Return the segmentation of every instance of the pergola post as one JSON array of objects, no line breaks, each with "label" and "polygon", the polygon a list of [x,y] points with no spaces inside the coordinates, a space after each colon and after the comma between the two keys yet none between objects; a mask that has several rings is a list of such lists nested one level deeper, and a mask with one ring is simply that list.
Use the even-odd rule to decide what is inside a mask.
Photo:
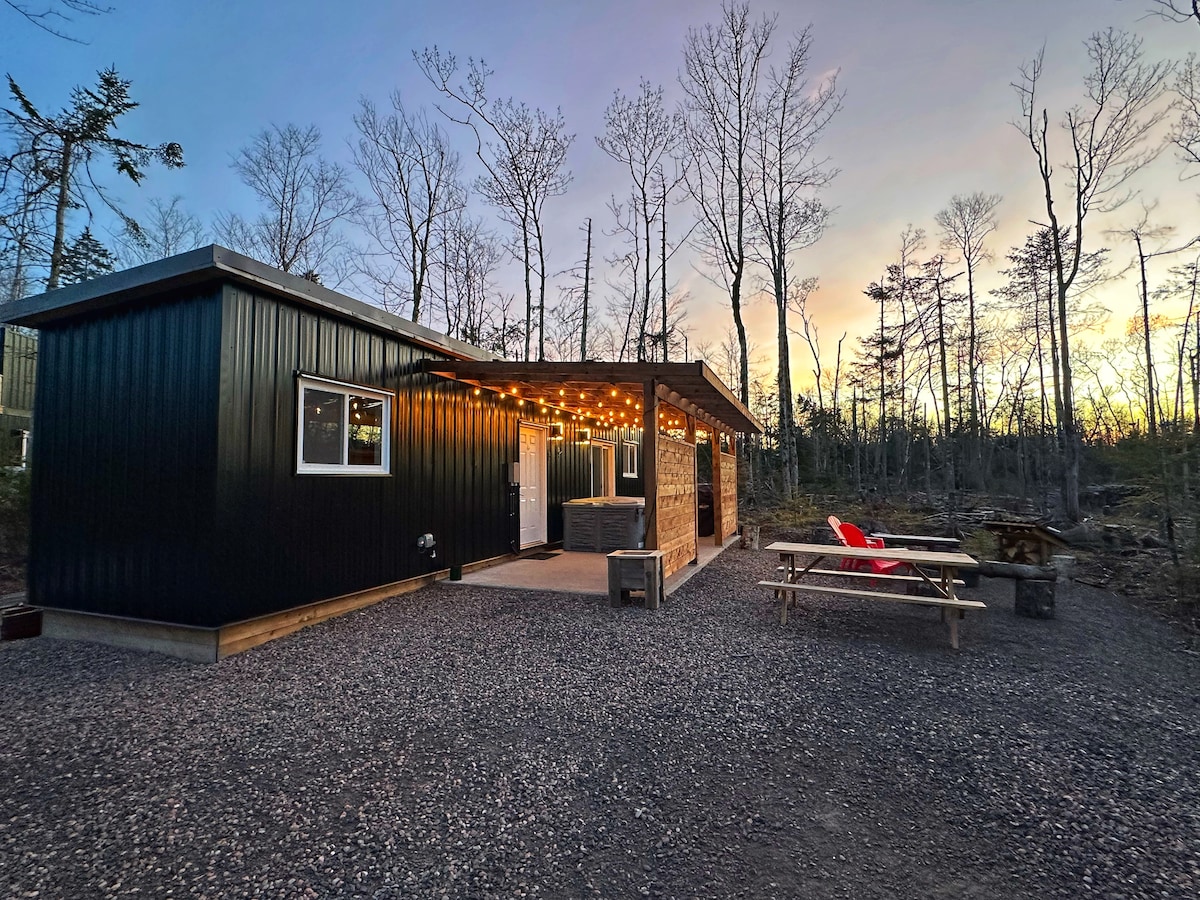
[{"label": "pergola post", "polygon": [[693,536],[694,540],[693,545],[697,552],[688,563],[695,564],[698,560],[699,534],[699,499],[698,476],[698,463],[696,451],[697,440],[696,417],[688,413],[685,418],[686,442],[691,446],[692,464],[691,482],[693,495],[693,506],[692,515],[695,531]]},{"label": "pergola post", "polygon": [[721,452],[721,430],[711,426],[709,430],[711,447],[712,471],[713,512],[714,527],[713,532],[715,545],[723,546],[724,538],[722,493]]},{"label": "pergola post", "polygon": [[643,489],[645,504],[645,522],[644,549],[659,549],[657,520],[658,494],[657,488],[658,426],[658,400],[655,380],[644,382],[643,412],[643,430],[642,453]]}]

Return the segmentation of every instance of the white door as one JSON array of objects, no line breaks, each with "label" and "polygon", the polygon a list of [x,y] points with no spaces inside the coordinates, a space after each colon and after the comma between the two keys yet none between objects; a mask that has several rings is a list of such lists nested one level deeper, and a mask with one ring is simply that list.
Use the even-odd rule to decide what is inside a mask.
[{"label": "white door", "polygon": [[546,432],[542,428],[519,424],[519,454],[520,470],[519,503],[520,542],[522,548],[544,543],[547,539],[547,518],[545,490],[547,453]]}]

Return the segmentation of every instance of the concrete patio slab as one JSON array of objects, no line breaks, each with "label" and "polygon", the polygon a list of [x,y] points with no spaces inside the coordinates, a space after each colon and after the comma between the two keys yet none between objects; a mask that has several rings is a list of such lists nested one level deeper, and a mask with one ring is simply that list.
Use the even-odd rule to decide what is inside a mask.
[{"label": "concrete patio slab", "polygon": [[[465,574],[461,581],[444,583],[465,585],[605,596],[608,592],[607,571],[607,554],[601,553],[560,551],[550,559],[521,558]],[[709,542],[699,545],[697,562],[684,567],[666,579],[664,590],[668,596],[726,549],[737,541],[738,537],[734,534],[721,547]]]}]

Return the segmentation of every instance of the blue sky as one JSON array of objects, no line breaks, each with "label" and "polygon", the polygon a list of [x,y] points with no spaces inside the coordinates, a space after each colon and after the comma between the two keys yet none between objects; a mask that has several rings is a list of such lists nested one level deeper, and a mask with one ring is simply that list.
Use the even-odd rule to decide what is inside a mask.
[{"label": "blue sky", "polygon": [[[120,193],[135,216],[147,198],[181,194],[188,209],[208,223],[222,209],[246,211],[252,199],[229,168],[231,154],[268,123],[318,124],[324,134],[326,154],[348,165],[351,118],[362,95],[384,104],[394,88],[413,104],[435,100],[412,61],[411,50],[434,44],[463,57],[483,56],[495,71],[495,91],[544,107],[560,106],[577,140],[568,161],[576,179],[568,194],[548,206],[552,267],[565,268],[581,254],[580,223],[589,215],[605,226],[607,196],[626,190],[618,167],[594,146],[613,90],[634,91],[641,76],[664,85],[673,99],[686,29],[715,19],[720,5],[714,0],[447,2],[208,2],[111,0],[117,11],[68,26],[84,45],[53,39],[0,10],[0,64],[43,109],[63,104],[72,85],[91,82],[97,69],[114,64],[141,103],[123,131],[135,140],[181,142],[188,167],[176,172],[153,170],[140,190],[122,186]],[[1021,239],[1040,212],[1031,153],[1010,122],[1020,111],[1011,86],[1020,64],[1046,45],[1045,97],[1053,113],[1077,98],[1084,66],[1082,42],[1091,31],[1113,24],[1142,34],[1151,55],[1179,57],[1200,46],[1200,27],[1144,18],[1144,0],[840,0],[836,2],[753,3],[755,13],[779,11],[779,45],[792,31],[813,24],[813,72],[840,69],[846,104],[822,146],[842,172],[825,197],[837,210],[828,236],[801,257],[801,269],[822,279],[812,307],[830,342],[845,328],[856,334],[870,329],[871,305],[861,292],[895,255],[900,230],[910,222],[934,232],[933,215],[955,194],[980,190],[1005,194],[994,248],[1000,253]],[[1177,166],[1164,156],[1142,182],[1147,197],[1162,200],[1162,217],[1188,231],[1197,229],[1197,187],[1179,183]],[[730,320],[717,291],[700,274],[680,266],[676,273],[694,294],[690,320],[698,339],[717,337]],[[753,341],[764,348],[772,344],[770,305],[763,301],[750,310]],[[1131,290],[1114,288],[1110,305],[1118,311]],[[679,207],[672,216],[682,223],[688,211]]]}]

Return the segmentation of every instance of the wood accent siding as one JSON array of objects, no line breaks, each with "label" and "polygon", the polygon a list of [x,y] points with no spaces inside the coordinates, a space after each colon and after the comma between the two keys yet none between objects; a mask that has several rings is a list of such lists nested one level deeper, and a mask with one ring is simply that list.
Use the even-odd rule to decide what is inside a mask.
[{"label": "wood accent siding", "polygon": [[736,455],[720,452],[720,483],[721,497],[720,508],[721,512],[720,529],[719,537],[727,537],[737,532],[738,518],[737,465]]},{"label": "wood accent siding", "polygon": [[664,552],[664,575],[669,576],[696,558],[697,552],[696,492],[695,479],[695,449],[694,445],[672,439],[660,434],[658,438],[657,457],[657,548]]}]

